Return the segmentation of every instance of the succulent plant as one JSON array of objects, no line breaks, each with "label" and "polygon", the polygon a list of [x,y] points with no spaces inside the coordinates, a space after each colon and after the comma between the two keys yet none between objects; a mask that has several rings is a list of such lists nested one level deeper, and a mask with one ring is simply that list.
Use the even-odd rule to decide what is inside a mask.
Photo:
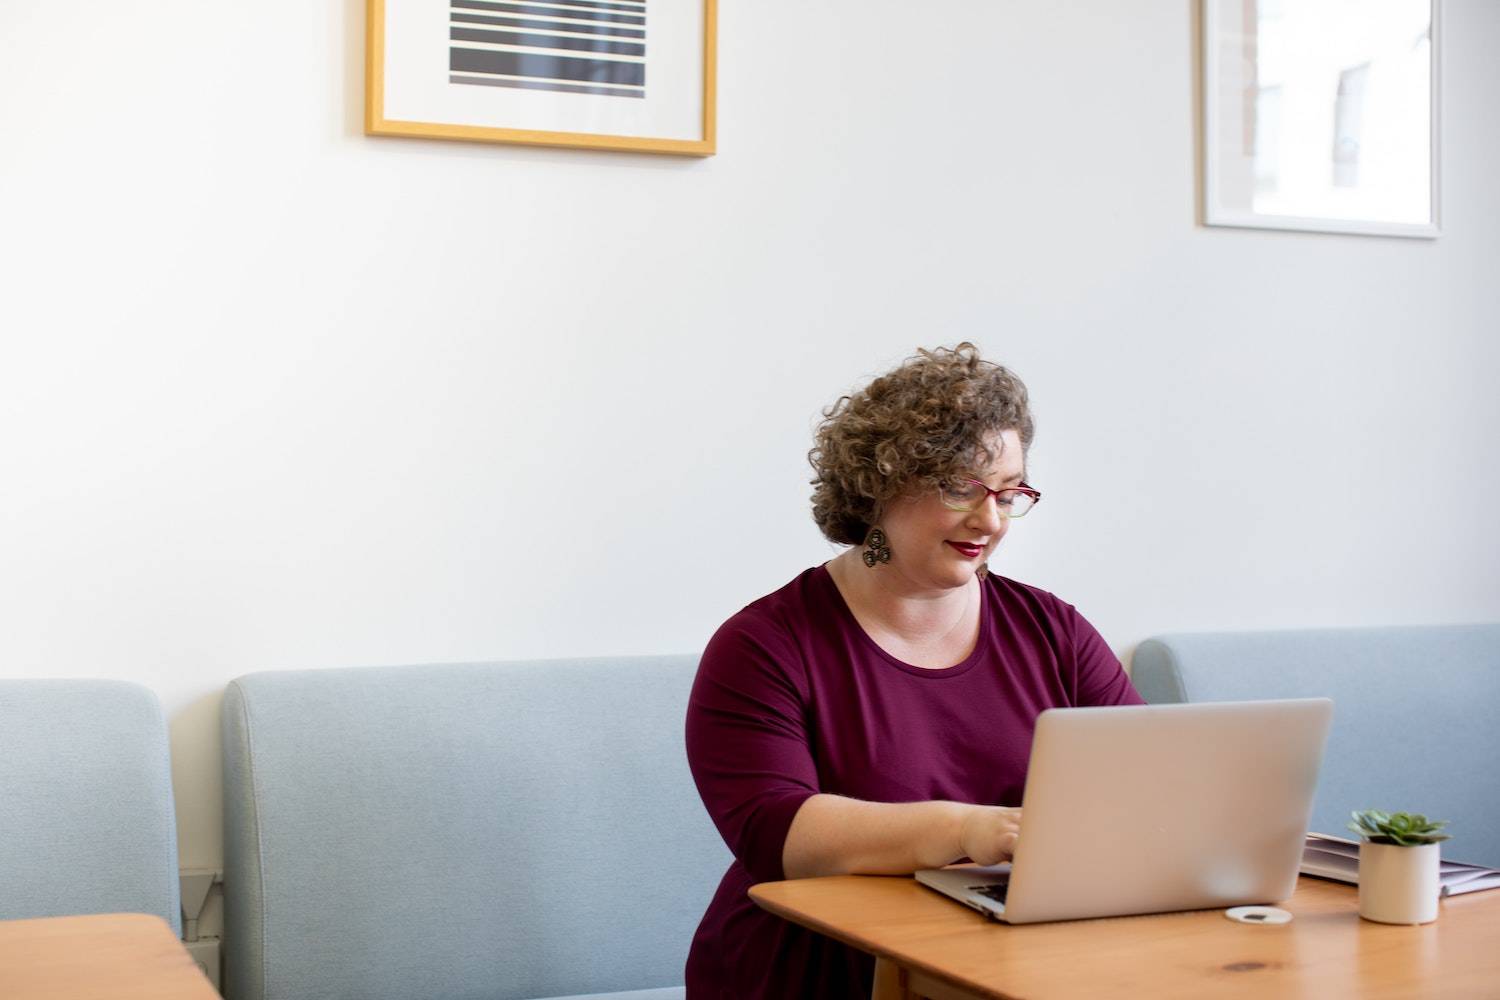
[{"label": "succulent plant", "polygon": [[1447,825],[1447,820],[1429,820],[1425,815],[1402,812],[1388,813],[1374,809],[1353,812],[1348,828],[1369,842],[1402,846],[1417,846],[1436,843],[1451,838],[1440,830]]}]

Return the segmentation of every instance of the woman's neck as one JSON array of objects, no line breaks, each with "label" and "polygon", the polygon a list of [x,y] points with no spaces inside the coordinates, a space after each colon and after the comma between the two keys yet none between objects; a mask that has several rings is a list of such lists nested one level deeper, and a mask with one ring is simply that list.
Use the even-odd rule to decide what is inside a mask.
[{"label": "woman's neck", "polygon": [[879,631],[915,646],[944,645],[963,629],[966,621],[978,623],[972,613],[979,587],[977,578],[955,588],[925,589],[914,586],[889,564],[867,567],[855,547],[827,562],[826,566],[846,603],[867,632]]}]

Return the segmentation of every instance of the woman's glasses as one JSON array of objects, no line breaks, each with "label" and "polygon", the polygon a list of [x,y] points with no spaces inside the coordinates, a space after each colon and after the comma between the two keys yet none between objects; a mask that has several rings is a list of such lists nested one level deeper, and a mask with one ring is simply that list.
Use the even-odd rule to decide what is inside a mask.
[{"label": "woman's glasses", "polygon": [[1009,518],[1020,518],[1030,511],[1041,498],[1040,492],[1023,483],[1018,486],[994,490],[975,479],[956,479],[946,481],[939,486],[939,494],[944,505],[953,510],[971,512],[978,509],[990,495],[996,499],[997,509],[1002,516]]}]

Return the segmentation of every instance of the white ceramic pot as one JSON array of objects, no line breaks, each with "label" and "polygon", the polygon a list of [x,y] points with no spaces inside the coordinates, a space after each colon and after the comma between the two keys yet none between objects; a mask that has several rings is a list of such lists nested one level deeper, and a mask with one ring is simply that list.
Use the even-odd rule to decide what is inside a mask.
[{"label": "white ceramic pot", "polygon": [[1440,891],[1440,843],[1414,846],[1361,842],[1359,854],[1359,915],[1368,920],[1392,924],[1423,924],[1437,919]]}]

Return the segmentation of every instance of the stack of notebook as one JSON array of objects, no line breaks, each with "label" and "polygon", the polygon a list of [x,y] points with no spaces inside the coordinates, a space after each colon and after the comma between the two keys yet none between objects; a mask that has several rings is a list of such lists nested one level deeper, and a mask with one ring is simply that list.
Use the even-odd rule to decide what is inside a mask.
[{"label": "stack of notebook", "polygon": [[[1306,839],[1300,873],[1354,884],[1358,883],[1359,842],[1311,832]],[[1500,888],[1500,871],[1481,866],[1443,859],[1440,868],[1441,896],[1451,896],[1491,888]]]}]

